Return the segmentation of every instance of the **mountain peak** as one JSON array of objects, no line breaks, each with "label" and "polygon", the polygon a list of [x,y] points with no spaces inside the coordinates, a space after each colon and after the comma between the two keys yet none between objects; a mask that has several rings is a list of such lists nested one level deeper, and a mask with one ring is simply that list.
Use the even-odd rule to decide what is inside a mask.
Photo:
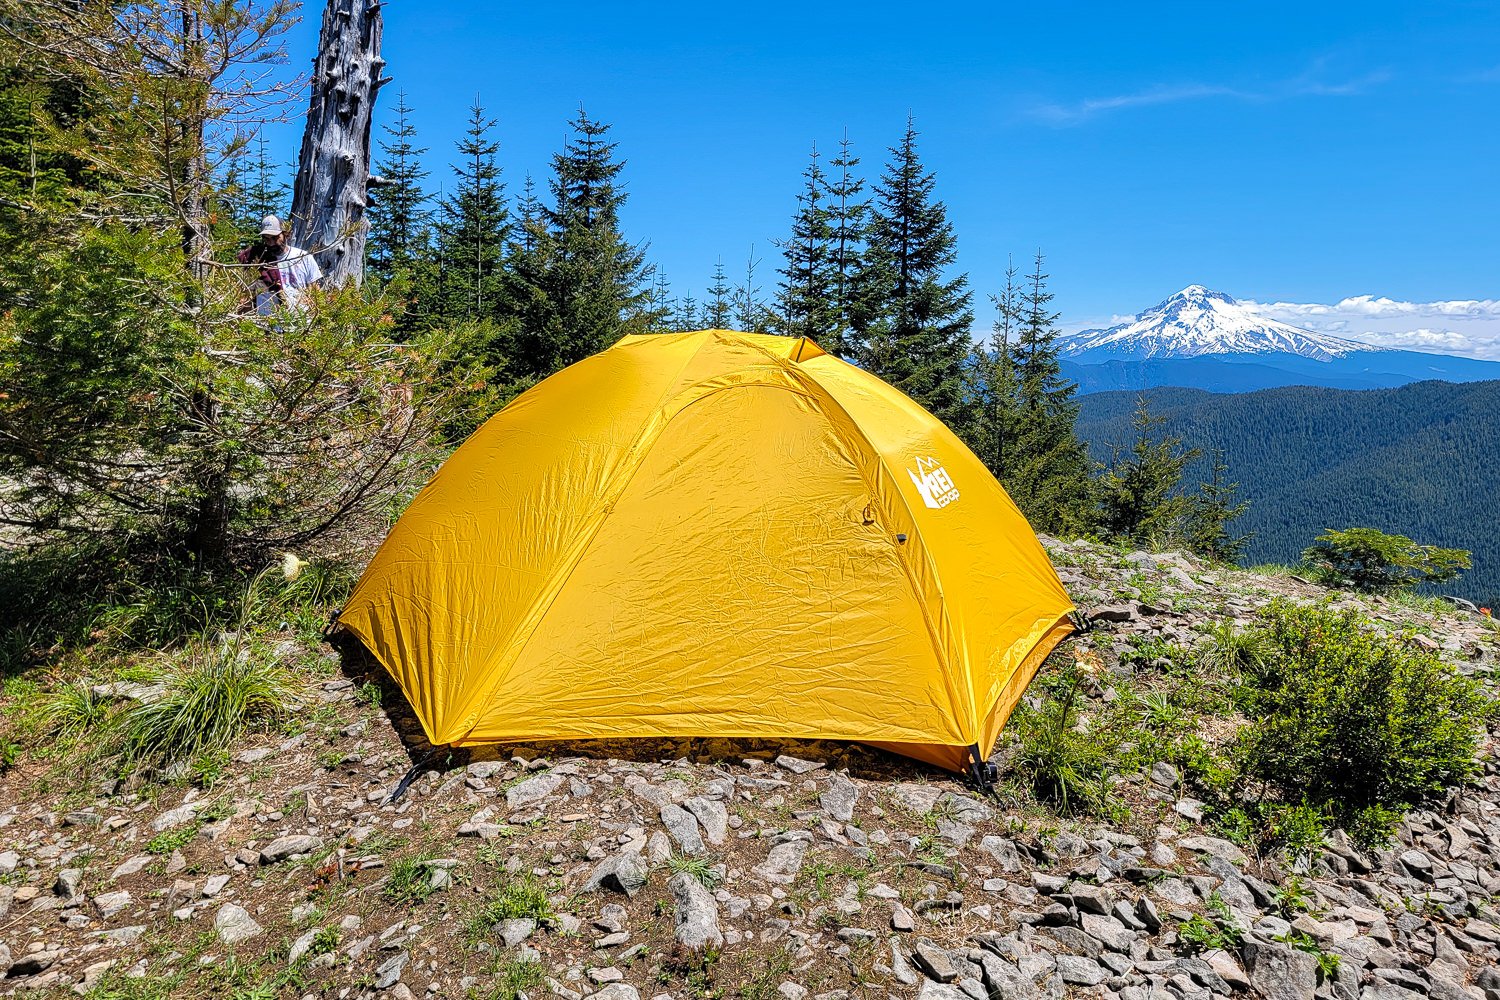
[{"label": "mountain peak", "polygon": [[1129,320],[1106,329],[1085,330],[1064,339],[1062,356],[1076,358],[1087,353],[1090,357],[1182,358],[1206,355],[1291,354],[1324,362],[1356,352],[1377,350],[1370,346],[1295,327],[1262,316],[1225,293],[1194,283]]}]

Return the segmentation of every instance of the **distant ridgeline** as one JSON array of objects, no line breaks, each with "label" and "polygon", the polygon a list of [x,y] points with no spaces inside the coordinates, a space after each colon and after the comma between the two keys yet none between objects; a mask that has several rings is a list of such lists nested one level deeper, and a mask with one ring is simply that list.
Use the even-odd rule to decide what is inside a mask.
[{"label": "distant ridgeline", "polygon": [[[1424,380],[1397,388],[1356,391],[1296,385],[1233,395],[1186,388],[1156,388],[1146,391],[1153,412],[1168,418],[1164,429],[1189,448],[1223,449],[1231,475],[1252,507],[1234,526],[1254,534],[1243,560],[1247,563],[1297,563],[1301,550],[1325,529],[1366,526],[1410,536],[1420,542],[1473,550],[1473,568],[1440,590],[1500,609],[1500,381],[1454,383]],[[1108,462],[1113,446],[1128,447],[1137,392],[1101,392],[1083,396],[1077,430],[1097,461]],[[1193,486],[1208,473],[1206,458],[1185,472],[1184,485]]]}]

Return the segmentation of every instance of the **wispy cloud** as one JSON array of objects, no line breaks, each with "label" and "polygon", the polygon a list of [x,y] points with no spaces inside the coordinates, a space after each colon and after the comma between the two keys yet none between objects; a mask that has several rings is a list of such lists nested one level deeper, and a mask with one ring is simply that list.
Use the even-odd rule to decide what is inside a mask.
[{"label": "wispy cloud", "polygon": [[1443,300],[1428,302],[1413,302],[1369,295],[1350,296],[1334,303],[1260,302],[1241,300],[1243,304],[1266,316],[1299,326],[1379,346],[1496,360],[1500,360],[1500,299]]},{"label": "wispy cloud", "polygon": [[1130,108],[1218,99],[1252,103],[1264,103],[1313,96],[1357,96],[1388,80],[1391,74],[1383,70],[1351,78],[1331,79],[1325,76],[1320,60],[1307,71],[1295,77],[1256,87],[1243,87],[1192,82],[1172,85],[1163,84],[1136,91],[1102,97],[1087,98],[1073,103],[1040,102],[1026,109],[1028,117],[1059,127],[1078,125],[1103,114]]}]

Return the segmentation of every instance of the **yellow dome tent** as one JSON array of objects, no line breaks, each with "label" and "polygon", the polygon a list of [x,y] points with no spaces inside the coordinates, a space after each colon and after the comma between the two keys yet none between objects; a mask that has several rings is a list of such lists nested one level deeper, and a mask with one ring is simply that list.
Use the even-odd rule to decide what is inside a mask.
[{"label": "yellow dome tent", "polygon": [[1070,630],[1071,602],[1027,522],[984,466],[944,425],[899,391],[803,339],[714,331],[630,337],[532,388],[491,419],[452,455],[402,516],[360,579],[340,618],[388,670],[407,696],[432,744],[468,745],[519,740],[706,736],[862,740],[960,772],[987,753],[1043,658]]}]

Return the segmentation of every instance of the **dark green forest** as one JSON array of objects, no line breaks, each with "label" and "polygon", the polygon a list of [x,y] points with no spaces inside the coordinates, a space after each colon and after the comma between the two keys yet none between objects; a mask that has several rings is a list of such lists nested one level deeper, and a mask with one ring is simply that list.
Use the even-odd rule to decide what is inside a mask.
[{"label": "dark green forest", "polygon": [[[1164,431],[1182,438],[1184,448],[1222,449],[1232,475],[1251,507],[1234,525],[1237,532],[1252,532],[1242,563],[1295,563],[1302,551],[1323,529],[1368,526],[1407,535],[1421,542],[1473,550],[1473,569],[1440,590],[1493,606],[1500,597],[1500,412],[1500,382],[1452,383],[1427,381],[1392,389],[1355,391],[1308,387],[1288,387],[1241,394],[1217,394],[1195,389],[1163,388],[1147,392],[1152,411],[1165,418]],[[1108,462],[1115,450],[1129,445],[1138,393],[1112,392],[1082,396],[1078,430],[1096,461]],[[1184,483],[1191,486],[1209,475],[1208,459],[1200,458],[1185,470]]]}]

